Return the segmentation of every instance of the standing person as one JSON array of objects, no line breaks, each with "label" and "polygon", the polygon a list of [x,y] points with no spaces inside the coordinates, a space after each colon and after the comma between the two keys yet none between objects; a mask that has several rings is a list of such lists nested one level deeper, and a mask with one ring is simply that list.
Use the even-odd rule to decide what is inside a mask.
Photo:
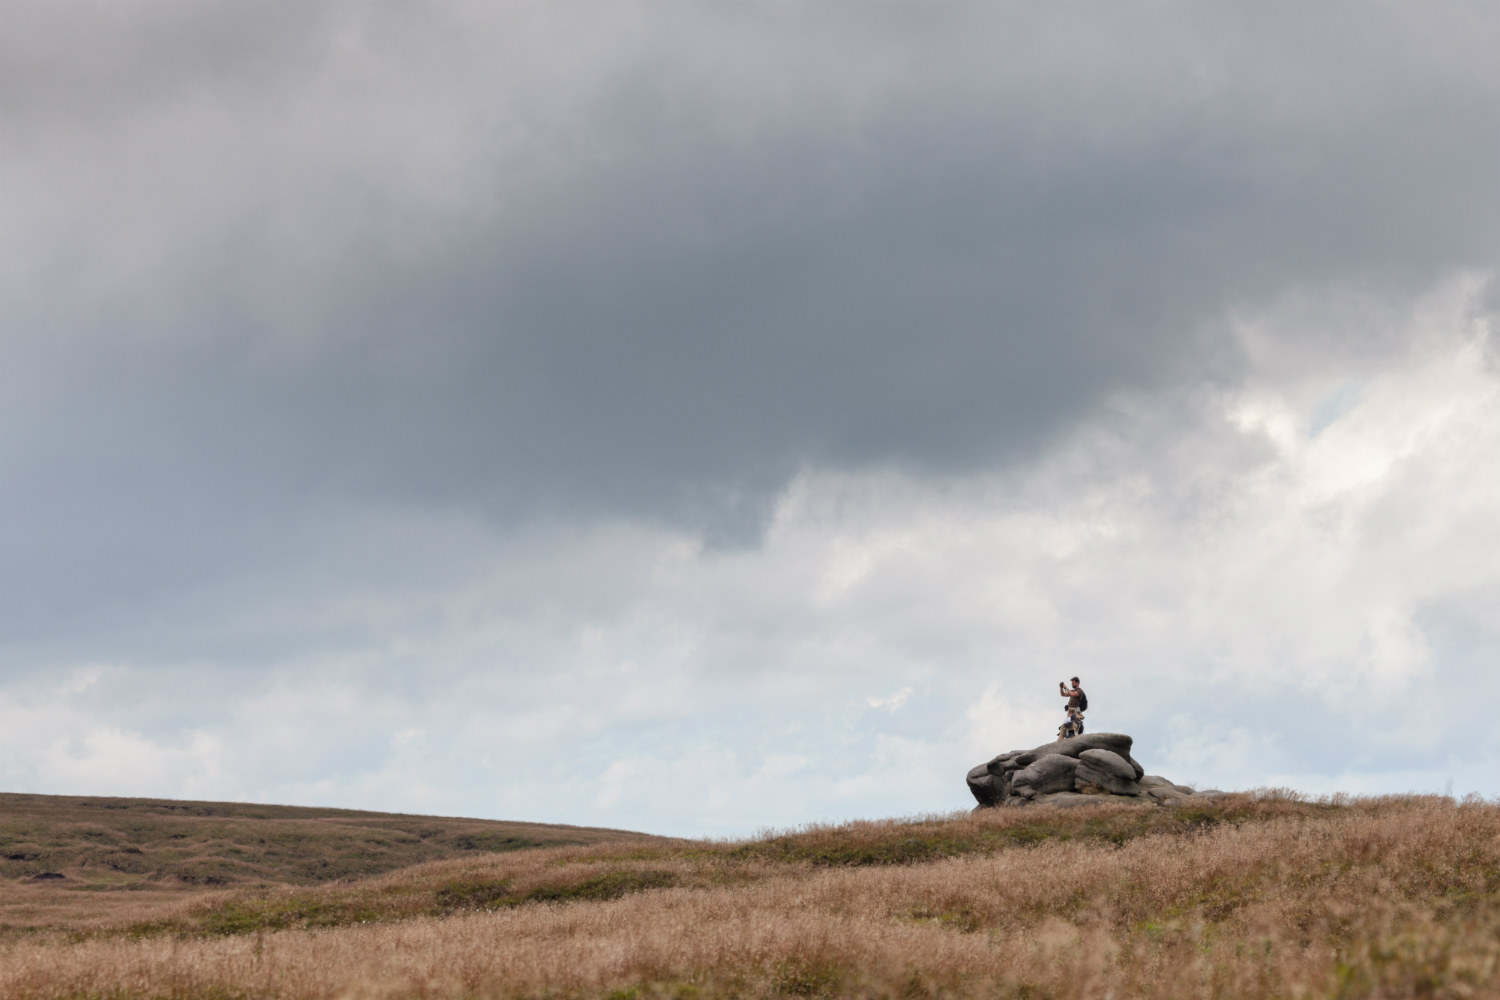
[{"label": "standing person", "polygon": [[1067,709],[1067,724],[1074,736],[1083,733],[1083,714],[1088,708],[1087,696],[1081,688],[1079,678],[1075,675],[1071,680],[1071,689],[1067,688],[1063,682],[1059,682],[1059,695],[1068,698]]}]

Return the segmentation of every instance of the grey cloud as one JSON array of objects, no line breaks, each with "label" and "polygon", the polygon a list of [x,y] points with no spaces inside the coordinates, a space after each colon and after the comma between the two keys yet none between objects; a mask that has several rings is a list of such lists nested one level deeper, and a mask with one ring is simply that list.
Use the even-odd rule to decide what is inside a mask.
[{"label": "grey cloud", "polygon": [[752,540],[769,500],[799,467],[893,465],[943,475],[1030,457],[1116,394],[1238,365],[1216,328],[1227,310],[1319,284],[1345,282],[1415,289],[1456,268],[1493,268],[1500,256],[1500,82],[1483,45],[1500,24],[1485,8],[1163,9],[1090,15],[1025,7],[704,13],[687,7],[627,6],[592,25],[592,12],[492,14],[438,7],[142,7],[98,21],[50,5],[14,8],[6,69],[8,258],[27,279],[6,281],[5,504],[12,631],[49,632],[71,616],[133,615],[156,594],[280,567],[341,512],[379,505],[481,509],[494,519],[619,515],[685,522],[718,538]]}]

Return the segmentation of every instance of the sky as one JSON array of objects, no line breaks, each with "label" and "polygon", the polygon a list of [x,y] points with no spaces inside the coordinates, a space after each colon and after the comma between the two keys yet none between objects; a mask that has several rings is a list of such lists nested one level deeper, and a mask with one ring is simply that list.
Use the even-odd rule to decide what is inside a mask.
[{"label": "sky", "polygon": [[1077,673],[1090,697],[1089,730],[1128,732],[1147,771],[1206,788],[1500,795],[1500,530],[1500,10],[1483,4],[586,3],[0,2],[0,787],[8,791],[273,802],[608,826],[695,837],[970,808],[964,772],[997,753],[1048,741],[1062,717],[1056,682]]}]

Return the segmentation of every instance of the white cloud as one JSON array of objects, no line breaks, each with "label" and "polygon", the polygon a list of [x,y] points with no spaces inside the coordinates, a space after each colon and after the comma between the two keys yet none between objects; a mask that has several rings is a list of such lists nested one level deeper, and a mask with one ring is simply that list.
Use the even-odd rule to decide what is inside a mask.
[{"label": "white cloud", "polygon": [[118,682],[124,671],[118,666],[93,665],[67,673],[51,682],[19,686],[0,693],[0,781],[10,788],[43,790],[61,794],[128,794],[218,799],[236,793],[240,776],[222,733],[190,726],[165,735],[152,735],[97,707],[101,699],[111,697],[111,681]]},{"label": "white cloud", "polygon": [[[184,686],[159,703],[124,679],[141,669],[88,662],[0,695],[0,777],[13,789],[265,799],[591,823],[683,833],[731,833],[820,819],[966,808],[963,771],[997,751],[1046,741],[1061,716],[1055,681],[1079,673],[1091,695],[1090,729],[1133,732],[1143,764],[1174,779],[1230,787],[1288,783],[1311,791],[1441,789],[1500,794],[1497,738],[1454,726],[1458,705],[1500,697],[1500,475],[1500,375],[1478,281],[1464,277],[1436,290],[1401,318],[1410,350],[1377,363],[1281,364],[1279,351],[1299,351],[1297,324],[1276,315],[1245,322],[1258,364],[1241,384],[1131,397],[1033,463],[999,473],[933,482],[892,470],[855,473],[808,468],[785,493],[760,548],[710,551],[680,531],[625,521],[539,525],[506,535],[463,515],[368,517],[308,556],[321,575],[316,592],[240,593],[200,628],[320,636],[320,642],[208,693]],[[394,552],[388,563],[348,553]]]},{"label": "white cloud", "polygon": [[865,702],[873,709],[885,709],[890,712],[894,713],[903,707],[909,699],[913,691],[913,687],[905,686],[896,692],[888,696],[882,697],[868,697]]}]

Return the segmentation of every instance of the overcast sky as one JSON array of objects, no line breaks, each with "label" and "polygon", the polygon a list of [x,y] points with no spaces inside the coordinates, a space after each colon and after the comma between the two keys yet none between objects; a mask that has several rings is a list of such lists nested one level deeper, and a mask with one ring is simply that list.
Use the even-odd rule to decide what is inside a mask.
[{"label": "overcast sky", "polygon": [[1148,771],[1214,787],[1500,795],[1500,430],[1500,12],[1490,4],[245,3],[0,1],[0,789],[334,805],[724,835],[821,820],[967,809],[966,769],[1002,751],[1046,741],[1060,722],[1059,678],[1083,677],[1091,729],[1129,732]]}]

